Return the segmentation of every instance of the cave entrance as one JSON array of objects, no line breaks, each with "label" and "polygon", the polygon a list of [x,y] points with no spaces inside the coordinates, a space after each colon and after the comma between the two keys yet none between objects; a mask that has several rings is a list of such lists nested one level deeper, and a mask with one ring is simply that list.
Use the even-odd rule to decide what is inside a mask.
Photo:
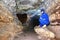
[{"label": "cave entrance", "polygon": [[[16,15],[19,20],[23,24],[27,22],[27,24],[23,26],[27,26],[27,28],[28,30],[33,30],[35,26],[38,26],[39,25],[39,21],[38,21],[40,16],[36,15],[33,17],[32,18],[29,18],[28,15],[25,13],[24,14],[18,13]],[[27,22],[28,21],[28,22]]]},{"label": "cave entrance", "polygon": [[24,23],[27,21],[27,14],[23,13],[25,14],[17,13],[16,15],[21,23],[23,24]]}]

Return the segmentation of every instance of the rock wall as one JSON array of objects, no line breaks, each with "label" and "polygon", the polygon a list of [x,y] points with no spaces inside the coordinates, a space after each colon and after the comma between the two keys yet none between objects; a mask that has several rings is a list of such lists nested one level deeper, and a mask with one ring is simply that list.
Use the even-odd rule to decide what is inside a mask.
[{"label": "rock wall", "polygon": [[18,32],[22,32],[23,27],[22,26],[20,22],[20,24],[14,21],[14,17],[10,11],[7,11],[9,10],[5,7],[3,2],[0,2],[0,40],[13,40],[14,36],[17,35]]},{"label": "rock wall", "polygon": [[[41,40],[45,40],[45,39],[48,40],[49,39],[49,40],[60,40],[60,31],[59,31],[60,30],[60,1],[59,0],[55,0],[56,1],[56,3],[52,3],[52,5],[50,6],[50,8],[47,9],[48,12],[49,13],[49,17],[50,17],[50,25],[47,27],[47,29],[44,29],[44,28],[42,30],[44,29],[44,30],[46,30],[45,33],[43,33],[41,34],[41,29],[39,29],[38,25],[37,28],[35,30],[37,32],[37,34],[41,35],[39,37]],[[53,33],[55,34],[55,38],[52,39],[51,38],[46,38],[48,36],[48,30]],[[46,37],[43,37],[44,36],[43,34],[45,34],[46,32],[47,31],[47,34]],[[49,29],[47,30],[47,29]],[[37,30],[37,31],[36,30]],[[40,31],[39,30],[40,30]],[[43,31],[44,32],[44,31]],[[50,34],[50,33],[49,33]],[[43,36],[42,36],[43,35]]]}]

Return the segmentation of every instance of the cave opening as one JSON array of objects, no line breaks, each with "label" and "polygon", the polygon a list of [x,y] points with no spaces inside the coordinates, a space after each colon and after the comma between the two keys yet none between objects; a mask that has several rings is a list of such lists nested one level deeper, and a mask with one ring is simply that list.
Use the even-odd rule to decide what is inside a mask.
[{"label": "cave opening", "polygon": [[26,22],[27,20],[27,14],[23,13],[25,14],[17,13],[16,15],[18,19],[22,24]]},{"label": "cave opening", "polygon": [[[27,26],[27,29],[26,30],[28,29],[28,30],[31,30],[31,31],[34,30],[34,27],[39,25],[39,16],[38,15],[35,15],[34,17],[31,18],[28,18],[28,15],[26,13],[21,14],[21,13],[18,13],[16,15],[19,21],[23,24],[27,22],[26,26]],[[27,20],[28,20],[28,23]],[[28,25],[28,26],[27,25]]]}]

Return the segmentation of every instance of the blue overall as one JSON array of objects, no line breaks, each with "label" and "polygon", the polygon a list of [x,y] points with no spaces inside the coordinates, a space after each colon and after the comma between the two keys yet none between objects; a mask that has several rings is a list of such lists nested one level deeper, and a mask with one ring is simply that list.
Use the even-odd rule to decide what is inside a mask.
[{"label": "blue overall", "polygon": [[43,10],[42,11],[44,12],[40,15],[39,22],[40,27],[43,27],[44,25],[48,26],[50,23],[48,14]]}]

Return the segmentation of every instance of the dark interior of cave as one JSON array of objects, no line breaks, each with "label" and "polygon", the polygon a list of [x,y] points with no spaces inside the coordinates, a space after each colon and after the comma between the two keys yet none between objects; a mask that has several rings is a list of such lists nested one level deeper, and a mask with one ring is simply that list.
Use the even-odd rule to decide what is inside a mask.
[{"label": "dark interior of cave", "polygon": [[29,30],[33,30],[35,26],[38,26],[39,25],[39,21],[37,20],[39,20],[39,16],[37,15],[36,15],[33,17],[29,19],[29,21],[26,13],[22,14],[21,13],[17,13],[16,16],[17,16],[19,21],[20,21],[23,25],[28,19],[28,28]]},{"label": "dark interior of cave", "polygon": [[27,14],[24,13],[24,14],[17,13],[16,15],[21,23],[23,24],[24,23],[27,21]]}]

